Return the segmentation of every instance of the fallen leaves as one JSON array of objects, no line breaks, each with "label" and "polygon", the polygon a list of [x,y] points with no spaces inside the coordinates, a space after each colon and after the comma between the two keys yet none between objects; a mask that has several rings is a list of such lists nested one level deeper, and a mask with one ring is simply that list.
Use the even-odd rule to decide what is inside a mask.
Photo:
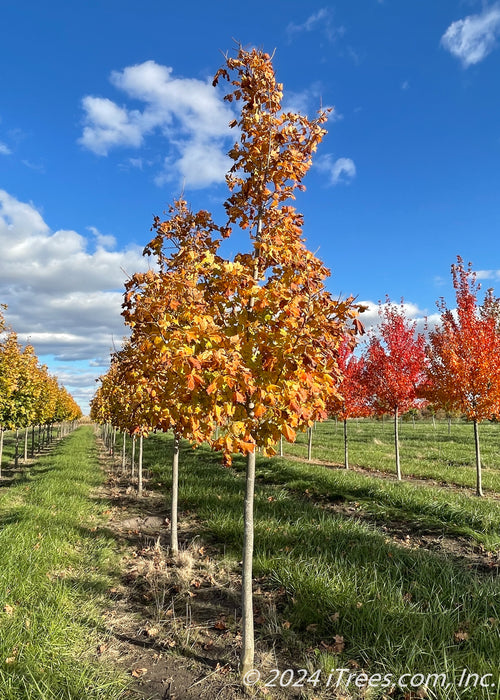
[{"label": "fallen leaves", "polygon": [[131,675],[135,678],[140,678],[146,674],[148,669],[146,668],[137,668],[131,671]]}]

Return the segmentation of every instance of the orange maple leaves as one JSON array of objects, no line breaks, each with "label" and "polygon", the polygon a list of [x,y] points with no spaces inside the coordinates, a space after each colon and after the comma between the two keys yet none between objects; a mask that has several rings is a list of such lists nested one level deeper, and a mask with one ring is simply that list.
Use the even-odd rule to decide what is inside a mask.
[{"label": "orange maple leaves", "polygon": [[[276,81],[270,57],[261,51],[239,49],[236,58],[229,58],[214,80],[226,79],[232,86],[225,99],[240,106],[240,117],[232,124],[239,127],[240,139],[228,153],[233,163],[226,177],[229,195],[224,205],[228,220],[218,226],[207,211],[192,212],[181,198],[170,207],[168,220],[153,219],[154,236],[143,252],[155,258],[155,270],[133,276],[127,284],[122,313],[132,332],[128,353],[134,354],[123,377],[132,390],[132,399],[124,400],[129,415],[150,427],[171,428],[193,442],[208,441],[230,461],[230,452],[248,453],[258,446],[269,455],[282,434],[289,441],[314,420],[326,418],[328,400],[337,393],[339,371],[334,354],[358,313],[353,300],[333,301],[324,284],[329,273],[320,260],[307,249],[302,238],[302,217],[290,203],[312,162],[312,156],[324,134],[325,112],[314,120],[281,111],[282,88]],[[249,230],[251,249],[228,260],[220,256],[220,243],[236,229]],[[134,401],[138,410],[128,410]]]}]

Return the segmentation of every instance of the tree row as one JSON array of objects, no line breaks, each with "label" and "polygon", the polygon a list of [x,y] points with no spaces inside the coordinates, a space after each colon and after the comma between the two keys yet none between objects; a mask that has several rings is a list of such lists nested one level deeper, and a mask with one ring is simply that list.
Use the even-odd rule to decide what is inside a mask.
[{"label": "tree row", "polygon": [[[393,412],[396,418],[417,402],[429,401],[452,406],[464,397],[451,385],[461,344],[462,320],[443,308],[443,325],[430,334],[436,341],[426,349],[425,341],[395,305],[386,304],[379,334],[371,333],[364,358],[354,351],[364,330],[359,318],[363,309],[352,298],[335,300],[324,286],[330,272],[306,246],[302,233],[303,218],[293,205],[325,130],[328,113],[321,110],[315,120],[282,109],[282,86],[276,80],[270,55],[258,50],[238,49],[235,59],[228,57],[213,81],[228,84],[225,98],[238,113],[230,124],[237,137],[228,155],[232,163],[226,178],[225,220],[218,224],[208,211],[193,212],[182,197],[170,207],[167,219],[154,218],[153,237],[143,252],[154,262],[147,273],[136,273],[127,281],[122,312],[130,333],[121,350],[113,354],[110,369],[102,379],[91,405],[92,419],[135,436],[147,436],[148,432],[172,430],[175,437],[172,467],[171,510],[171,553],[177,553],[177,506],[180,439],[186,439],[194,446],[205,443],[222,454],[223,463],[230,466],[233,453],[246,455],[246,488],[243,506],[244,538],[242,562],[242,631],[241,674],[254,667],[252,588],[253,508],[256,451],[273,456],[281,440],[294,441],[297,433],[334,414],[345,419],[359,411]],[[481,337],[476,322],[490,328],[494,304],[492,297],[479,314],[466,307],[471,339]],[[474,298],[476,284],[459,259],[455,272]],[[455,336],[458,342],[451,360],[446,354]],[[243,251],[229,257],[223,251],[243,247]],[[498,394],[487,410],[498,411]],[[500,360],[499,345],[490,346],[493,355]],[[478,412],[477,421],[487,416]]]},{"label": "tree row", "polygon": [[77,420],[81,415],[81,410],[67,390],[59,384],[57,378],[50,375],[46,365],[41,365],[31,345],[22,346],[19,342],[17,335],[13,330],[6,328],[5,321],[0,308],[0,477],[3,453],[4,435],[6,430],[16,430],[16,444],[15,459],[17,464],[19,453],[19,432],[24,428],[24,460],[28,456],[28,429],[31,428],[31,454],[34,450],[35,438],[35,429],[38,428],[38,445],[49,440],[53,424]]}]

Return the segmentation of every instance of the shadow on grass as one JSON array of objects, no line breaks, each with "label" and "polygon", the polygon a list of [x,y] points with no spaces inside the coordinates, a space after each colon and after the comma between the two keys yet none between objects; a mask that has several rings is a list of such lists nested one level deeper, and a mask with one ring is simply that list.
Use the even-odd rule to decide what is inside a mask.
[{"label": "shadow on grass", "polygon": [[[259,458],[257,470],[263,480],[256,484],[254,576],[264,576],[267,586],[286,590],[282,618],[292,623],[291,633],[298,635],[305,648],[340,634],[346,641],[345,655],[340,653],[339,663],[353,658],[368,668],[442,670],[446,662],[451,667],[490,671],[491,660],[500,657],[500,638],[491,621],[500,618],[500,594],[497,577],[492,574],[479,574],[440,553],[400,546],[389,539],[384,533],[352,516],[327,512],[303,494],[306,489],[340,501],[377,502],[405,522],[450,533],[467,532],[466,519],[456,524],[457,511],[439,503],[438,514],[430,492],[423,492],[421,502],[405,502],[406,486],[391,483],[373,486],[368,477],[346,476],[354,482],[331,484],[322,468],[301,475],[301,466],[287,464],[285,460]],[[195,512],[203,536],[237,563],[241,556],[243,540],[244,458],[235,457],[233,470],[221,467],[221,456],[203,447],[195,450],[183,443],[180,458],[180,519]],[[152,435],[144,442],[144,459],[151,473],[151,483],[164,491],[167,511],[171,472],[172,439],[168,436]],[[288,633],[278,620],[273,639],[286,646]],[[466,629],[467,641],[457,641],[456,633]],[[148,509],[148,500],[134,502],[137,508]],[[117,541],[133,535],[112,533]],[[498,515],[491,528],[498,527]]]}]

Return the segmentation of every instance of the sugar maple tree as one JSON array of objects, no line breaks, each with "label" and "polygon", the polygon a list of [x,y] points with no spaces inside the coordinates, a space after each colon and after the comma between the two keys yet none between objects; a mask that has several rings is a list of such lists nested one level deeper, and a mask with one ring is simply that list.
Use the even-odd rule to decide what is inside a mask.
[{"label": "sugar maple tree", "polygon": [[142,496],[143,489],[142,466],[142,441],[157,424],[151,419],[154,414],[152,410],[150,397],[146,387],[146,383],[140,371],[142,358],[128,340],[121,350],[113,354],[110,367],[106,375],[99,378],[101,383],[90,405],[90,412],[91,418],[105,426],[112,426],[114,439],[114,430],[118,429],[134,437],[139,437],[140,451],[138,466],[138,496]]},{"label": "sugar maple tree", "polygon": [[[334,300],[324,287],[329,271],[306,247],[302,234],[302,217],[291,204],[323,136],[327,115],[321,112],[315,120],[281,110],[282,86],[276,82],[270,56],[259,50],[246,51],[240,48],[235,58],[229,58],[215,76],[214,85],[224,78],[232,86],[225,99],[240,109],[231,126],[238,127],[239,138],[228,154],[233,164],[226,178],[230,193],[225,203],[227,221],[218,227],[206,211],[191,212],[182,198],[172,205],[167,220],[154,219],[155,236],[144,251],[156,258],[156,269],[133,276],[127,284],[123,315],[132,330],[131,342],[137,352],[140,381],[153,400],[147,406],[156,413],[157,427],[174,430],[177,444],[181,435],[194,443],[207,441],[223,454],[226,465],[235,451],[247,456],[242,587],[242,676],[254,665],[254,643],[252,594],[253,508],[256,448],[271,456],[281,435],[293,442],[297,432],[328,416],[328,402],[337,395],[340,373],[336,353],[345,335],[353,334],[358,311],[353,299]],[[220,243],[236,229],[249,234],[249,250],[229,260],[220,256]]]},{"label": "sugar maple tree", "polygon": [[374,412],[379,415],[392,414],[394,419],[394,439],[397,479],[401,479],[399,447],[398,417],[410,409],[424,404],[420,392],[425,379],[426,352],[424,335],[416,333],[416,322],[412,322],[406,317],[403,304],[399,306],[387,299],[385,305],[379,304],[379,314],[381,321],[376,331],[371,333],[364,356],[365,362],[363,378],[369,398],[369,402]]},{"label": "sugar maple tree", "polygon": [[70,420],[80,417],[81,412],[74,400],[63,387],[59,386],[56,378],[49,375],[45,366],[40,366],[32,345],[22,346],[15,331],[6,328],[2,310],[4,306],[0,304],[0,477],[3,452],[4,430],[16,430],[16,447],[15,458],[17,463],[19,455],[19,428],[25,428],[25,458],[27,453],[28,426],[51,424],[57,421]]},{"label": "sugar maple tree", "polygon": [[430,334],[428,378],[425,394],[432,403],[464,413],[474,426],[476,461],[476,494],[482,496],[481,460],[478,424],[500,414],[500,337],[497,326],[497,316],[498,300],[494,298],[491,289],[486,292],[483,305],[479,307],[477,298],[480,287],[470,262],[466,268],[461,257],[457,255],[457,262],[451,269],[456,298],[456,311],[448,309],[443,298],[437,303],[441,313],[441,322]]},{"label": "sugar maple tree", "polygon": [[232,412],[232,403],[221,403],[212,389],[214,377],[225,373],[229,378],[237,370],[231,339],[224,340],[221,330],[225,322],[221,316],[220,299],[226,295],[231,275],[216,252],[223,234],[206,211],[191,212],[185,200],[179,199],[169,209],[169,218],[163,221],[156,217],[153,224],[155,235],[143,252],[156,258],[155,270],[136,274],[127,282],[123,313],[126,322],[132,329],[131,342],[136,356],[134,371],[139,373],[143,391],[148,392],[149,422],[154,428],[174,431],[174,447],[172,463],[171,554],[178,553],[177,522],[179,448],[181,437],[195,445],[211,440],[215,425],[222,424]]},{"label": "sugar maple tree", "polygon": [[228,231],[235,227],[250,232],[251,251],[237,255],[232,265],[233,285],[228,301],[225,335],[231,338],[241,360],[241,370],[232,377],[231,386],[220,373],[215,379],[215,389],[223,396],[231,393],[235,406],[233,420],[215,443],[217,448],[247,453],[242,586],[242,649],[240,669],[243,675],[254,665],[254,640],[252,593],[253,507],[256,447],[260,447],[265,454],[275,454],[275,446],[281,435],[293,442],[297,431],[327,417],[327,401],[337,393],[339,373],[336,353],[349,324],[358,314],[352,299],[335,302],[324,287],[329,273],[320,260],[307,249],[302,234],[303,217],[291,204],[297,190],[303,189],[303,179],[312,163],[312,157],[325,133],[327,114],[322,111],[314,121],[300,115],[281,111],[282,85],[277,83],[270,55],[258,50],[246,51],[240,48],[235,58],[228,58],[215,77],[215,85],[222,78],[231,84],[231,90],[224,99],[239,106],[239,116],[231,125],[239,128],[241,136],[229,153],[233,163],[226,180],[231,193],[225,203]]}]

